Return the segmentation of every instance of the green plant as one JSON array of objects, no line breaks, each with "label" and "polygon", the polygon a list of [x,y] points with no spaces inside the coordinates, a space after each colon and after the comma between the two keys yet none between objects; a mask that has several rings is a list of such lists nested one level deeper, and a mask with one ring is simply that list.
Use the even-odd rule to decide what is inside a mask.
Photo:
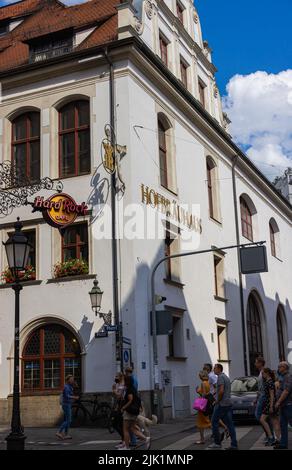
[{"label": "green plant", "polygon": [[69,260],[62,262],[56,264],[54,268],[54,276],[55,278],[59,278],[78,275],[88,274],[89,270],[88,264],[85,260],[79,259],[69,259]]},{"label": "green plant", "polygon": [[[36,272],[34,267],[30,265],[28,265],[25,269],[24,271],[20,271],[19,274],[19,279],[22,281],[35,280],[36,278]],[[15,282],[15,278],[11,272],[10,268],[8,266],[1,274],[1,279],[2,283],[8,284],[13,283]]]}]

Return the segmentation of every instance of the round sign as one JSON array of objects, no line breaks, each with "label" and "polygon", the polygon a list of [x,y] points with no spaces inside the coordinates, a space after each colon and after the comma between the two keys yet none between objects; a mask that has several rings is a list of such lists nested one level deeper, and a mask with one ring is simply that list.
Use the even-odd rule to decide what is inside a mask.
[{"label": "round sign", "polygon": [[124,352],[124,361],[125,363],[129,362],[129,353],[126,349]]},{"label": "round sign", "polygon": [[47,205],[48,205],[47,209],[46,214],[50,222],[54,225],[60,227],[64,227],[68,225],[73,224],[76,219],[78,214],[76,210],[76,203],[72,197],[63,193],[54,195],[46,201]]}]

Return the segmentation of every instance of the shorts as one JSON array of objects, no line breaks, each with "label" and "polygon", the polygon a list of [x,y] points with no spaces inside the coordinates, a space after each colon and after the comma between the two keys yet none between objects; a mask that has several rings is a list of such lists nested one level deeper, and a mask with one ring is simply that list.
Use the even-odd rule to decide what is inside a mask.
[{"label": "shorts", "polygon": [[133,421],[133,422],[137,421],[138,416],[134,415],[131,414],[126,411],[124,411],[123,414],[123,419],[126,421]]}]

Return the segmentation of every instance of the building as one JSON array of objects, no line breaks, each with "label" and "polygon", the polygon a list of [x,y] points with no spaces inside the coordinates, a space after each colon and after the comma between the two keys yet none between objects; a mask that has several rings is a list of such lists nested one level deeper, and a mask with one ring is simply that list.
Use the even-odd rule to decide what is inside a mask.
[{"label": "building", "polygon": [[287,168],[287,169],[282,176],[277,177],[274,182],[275,186],[280,193],[286,198],[287,198],[291,205],[292,201],[292,168]]},{"label": "building", "polygon": [[[63,182],[64,191],[80,203],[87,201],[90,211],[76,220],[63,236],[28,206],[17,207],[0,221],[1,240],[5,241],[19,215],[33,245],[27,281],[21,295],[21,407],[24,426],[55,424],[60,412],[58,396],[66,374],[73,372],[84,394],[109,394],[116,369],[116,335],[111,331],[107,337],[94,337],[103,328],[103,319],[92,312],[88,293],[96,276],[103,291],[102,312],[118,311],[125,339],[123,358],[134,362],[140,390],[149,409],[153,385],[153,361],[150,325],[150,272],[160,257],[189,249],[184,235],[192,233],[196,250],[216,247],[217,252],[170,261],[161,266],[156,274],[155,291],[168,300],[156,308],[170,312],[172,324],[168,334],[158,336],[159,381],[163,418],[190,414],[198,372],[204,363],[221,361],[231,378],[253,372],[254,357],[263,354],[271,367],[288,354],[288,343],[292,336],[291,293],[292,248],[291,243],[292,208],[233,142],[228,133],[228,118],[223,113],[209,46],[202,38],[200,22],[192,0],[158,0],[138,2],[139,17],[132,2],[92,0],[80,5],[66,7],[56,0],[26,0],[0,9],[0,78],[2,89],[0,112],[0,162],[11,161],[34,182],[46,177]],[[8,423],[10,414],[13,373],[14,294],[4,279],[1,289],[0,331],[1,347],[0,380],[0,423]],[[267,241],[269,273],[240,276],[237,250],[223,250],[219,248],[253,241]],[[116,179],[111,176],[112,152],[106,131],[111,123],[115,128],[118,165]],[[109,211],[113,179],[117,185],[115,225],[118,243],[112,243]],[[61,264],[73,258],[85,261],[75,277],[72,266]],[[3,247],[0,259],[2,272],[7,264]],[[151,233],[156,219],[161,238]],[[48,197],[54,193],[42,190],[38,194]]]}]

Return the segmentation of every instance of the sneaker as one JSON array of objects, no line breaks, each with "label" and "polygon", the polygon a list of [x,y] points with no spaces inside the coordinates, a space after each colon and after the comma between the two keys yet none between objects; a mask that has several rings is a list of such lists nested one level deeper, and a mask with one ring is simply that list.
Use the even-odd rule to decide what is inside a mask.
[{"label": "sneaker", "polygon": [[231,451],[234,450],[238,450],[238,447],[234,447],[230,446],[230,447],[224,449],[227,450]]},{"label": "sneaker", "polygon": [[65,435],[64,438],[64,440],[71,440],[72,438],[73,437],[69,435]]},{"label": "sneaker", "polygon": [[149,450],[150,448],[151,442],[151,438],[149,437],[147,437],[145,443],[146,450]]},{"label": "sneaker", "polygon": [[64,440],[64,435],[63,434],[58,432],[57,434],[56,432],[56,435],[59,439]]},{"label": "sneaker", "polygon": [[117,445],[114,447],[117,449],[123,449],[121,448],[125,447],[125,443],[121,443]]},{"label": "sneaker", "polygon": [[222,449],[221,444],[212,443],[214,444],[210,444],[207,448],[208,449]]},{"label": "sneaker", "polygon": [[267,442],[265,444],[266,447],[275,446],[277,441],[272,437],[273,438],[268,438]]}]

